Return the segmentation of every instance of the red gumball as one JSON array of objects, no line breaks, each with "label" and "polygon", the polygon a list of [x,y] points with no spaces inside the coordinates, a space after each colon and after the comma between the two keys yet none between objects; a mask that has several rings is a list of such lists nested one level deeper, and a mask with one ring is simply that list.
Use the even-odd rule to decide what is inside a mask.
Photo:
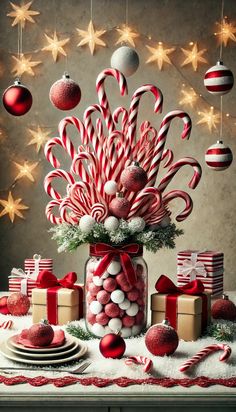
[{"label": "red gumball", "polygon": [[127,315],[126,315],[122,318],[122,322],[125,327],[131,327],[133,326],[135,322],[135,318],[131,316]]},{"label": "red gumball", "polygon": [[120,335],[111,333],[106,335],[100,340],[99,348],[101,353],[105,358],[109,358],[118,359],[122,357],[125,351],[126,347],[125,341],[124,340]]},{"label": "red gumball", "polygon": [[106,279],[105,279],[103,283],[103,287],[106,291],[110,292],[114,291],[117,287],[117,283],[115,279],[110,277]]},{"label": "red gumball", "polygon": [[96,315],[96,322],[101,325],[104,326],[108,324],[109,320],[109,318],[105,312],[100,312],[100,313]]},{"label": "red gumball", "polygon": [[96,296],[99,291],[101,290],[101,286],[97,286],[93,284],[95,283],[90,283],[88,287],[88,289],[90,293],[92,296]]},{"label": "red gumball", "polygon": [[127,218],[130,208],[131,205],[130,204],[129,200],[123,197],[123,193],[119,193],[118,192],[117,197],[113,198],[109,205],[109,210],[111,214],[118,218]]},{"label": "red gumball", "polygon": [[96,324],[96,315],[94,314],[91,313],[93,312],[88,311],[87,316],[86,314],[88,323],[90,323],[92,326],[95,322]]},{"label": "red gumball", "polygon": [[10,313],[11,314],[15,316],[22,316],[27,314],[29,310],[30,306],[30,301],[28,297],[20,292],[16,292],[14,293],[13,293],[8,297],[7,304],[8,309]]},{"label": "red gumball", "polygon": [[78,84],[72,80],[68,74],[64,74],[62,78],[54,83],[51,87],[49,94],[50,101],[55,107],[61,110],[70,110],[77,106],[80,101],[81,97],[81,92],[80,88]]},{"label": "red gumball", "polygon": [[139,293],[138,289],[134,288],[132,288],[127,294],[127,298],[132,302],[137,301],[137,300],[139,297]]},{"label": "red gumball", "polygon": [[0,299],[0,313],[6,315],[6,314],[10,314],[10,313],[8,309],[7,304],[8,296],[2,296]]},{"label": "red gumball", "polygon": [[114,318],[118,317],[120,313],[120,309],[118,305],[116,304],[111,302],[106,305],[105,304],[105,309],[104,309],[106,314],[111,318]]},{"label": "red gumball", "polygon": [[160,356],[170,355],[174,353],[177,348],[179,343],[179,339],[175,329],[170,326],[167,321],[163,321],[162,324],[156,324],[150,327],[147,332],[145,336],[145,343],[147,348],[153,355]]},{"label": "red gumball", "polygon": [[98,292],[97,297],[97,301],[102,304],[104,305],[108,303],[110,300],[110,293],[105,290],[102,290]]},{"label": "red gumball", "polygon": [[135,319],[135,323],[138,325],[142,325],[144,318],[144,313],[143,311],[139,311],[136,316]]},{"label": "red gumball", "polygon": [[32,96],[29,90],[17,80],[16,80],[13,85],[10,86],[4,91],[2,99],[3,100],[3,104],[8,113],[15,116],[21,116],[27,113],[30,109],[33,101]]},{"label": "red gumball", "polygon": [[130,166],[124,169],[121,175],[120,179],[122,184],[125,188],[126,189],[133,192],[137,192],[141,190],[146,186],[148,178],[147,179],[147,174],[144,169],[140,167],[138,162],[132,162],[134,163]]}]

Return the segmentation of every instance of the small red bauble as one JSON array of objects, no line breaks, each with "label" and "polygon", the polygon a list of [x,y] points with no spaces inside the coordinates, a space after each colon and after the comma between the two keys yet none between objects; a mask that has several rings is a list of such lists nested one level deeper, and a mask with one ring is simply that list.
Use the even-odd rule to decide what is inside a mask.
[{"label": "small red bauble", "polygon": [[55,107],[61,110],[70,110],[77,106],[80,101],[81,97],[81,92],[80,88],[78,84],[72,80],[68,74],[64,74],[62,78],[54,83],[51,87],[49,94],[50,101]]},{"label": "small red bauble", "polygon": [[106,335],[100,340],[99,348],[101,353],[105,358],[109,358],[118,359],[122,357],[125,351],[126,347],[125,341],[124,340],[120,335],[111,333]]},{"label": "small red bauble", "polygon": [[137,192],[143,189],[147,183],[147,174],[143,168],[139,166],[139,162],[134,162],[132,165],[124,169],[121,175],[120,179],[122,184],[126,189],[130,191]]},{"label": "small red bauble", "polygon": [[3,100],[3,104],[8,113],[15,116],[21,116],[27,113],[30,109],[32,105],[33,100],[30,91],[17,80],[16,80],[13,85],[10,86],[4,91],[2,99]]},{"label": "small red bauble", "polygon": [[211,67],[205,74],[204,80],[204,84],[209,93],[216,95],[222,95],[228,93],[232,88],[234,84],[234,79],[232,71],[230,70],[225,66],[224,65],[222,61],[218,61],[216,65]]},{"label": "small red bauble", "polygon": [[54,332],[52,327],[49,325],[47,321],[43,320],[43,321],[37,324],[32,325],[29,329],[28,332],[28,338],[33,345],[36,346],[48,346],[52,341],[54,336]]},{"label": "small red bauble", "polygon": [[227,146],[224,145],[223,141],[217,141],[217,143],[213,145],[208,148],[205,154],[205,160],[208,167],[216,171],[221,171],[227,169],[231,164],[233,159],[233,155],[231,149]]},{"label": "small red bauble", "polygon": [[111,214],[118,218],[125,218],[127,217],[131,206],[129,201],[127,200],[129,199],[124,198],[122,193],[118,193],[117,196],[118,197],[113,198],[109,205],[109,210]]},{"label": "small red bauble", "polygon": [[8,309],[7,304],[8,296],[2,296],[0,299],[0,313],[6,315],[4,314],[8,314],[10,313]]},{"label": "small red bauble", "polygon": [[27,295],[25,295],[20,292],[15,292],[10,295],[7,300],[7,306],[9,311],[11,315],[18,316],[22,316],[27,314],[29,310],[30,306],[30,301]]},{"label": "small red bauble", "polygon": [[162,324],[157,324],[150,327],[147,332],[145,336],[145,343],[148,350],[154,355],[159,356],[163,356],[173,354],[177,348],[179,343],[179,339],[175,329],[170,326],[167,321],[163,321]]},{"label": "small red bauble", "polygon": [[234,321],[236,320],[236,308],[235,304],[231,301],[229,300],[227,295],[223,295],[223,298],[221,299],[216,300],[211,309],[213,319],[221,319],[225,320]]}]

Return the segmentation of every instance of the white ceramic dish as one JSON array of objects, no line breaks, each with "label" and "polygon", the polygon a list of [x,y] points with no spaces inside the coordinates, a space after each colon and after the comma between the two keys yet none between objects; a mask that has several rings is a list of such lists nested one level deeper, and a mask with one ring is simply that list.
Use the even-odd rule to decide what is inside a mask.
[{"label": "white ceramic dish", "polygon": [[74,341],[74,338],[69,337],[71,336],[66,335],[66,339],[64,344],[60,346],[50,348],[46,347],[38,348],[29,348],[15,341],[15,337],[18,335],[13,335],[15,336],[10,337],[8,341],[14,347],[21,350],[22,351],[29,353],[29,352],[34,353],[45,353],[58,352],[66,349],[72,346]]},{"label": "white ceramic dish", "polygon": [[79,348],[80,343],[76,340],[74,341],[72,346],[63,350],[55,352],[45,353],[46,352],[40,353],[28,352],[19,350],[13,346],[10,342],[10,338],[4,343],[6,344],[6,348],[8,349],[12,352],[22,357],[32,359],[54,359],[58,358],[62,356],[68,355],[70,354]]}]

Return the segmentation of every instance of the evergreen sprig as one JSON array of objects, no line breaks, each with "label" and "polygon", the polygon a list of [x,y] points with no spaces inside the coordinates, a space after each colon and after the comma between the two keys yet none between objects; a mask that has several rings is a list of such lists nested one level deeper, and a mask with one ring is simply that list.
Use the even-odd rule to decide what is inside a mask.
[{"label": "evergreen sprig", "polygon": [[227,341],[231,342],[233,341],[236,334],[236,324],[233,322],[229,321],[225,321],[221,321],[215,322],[209,325],[206,331],[207,335],[215,338],[216,340],[221,341]]},{"label": "evergreen sprig", "polygon": [[66,328],[66,331],[73,336],[81,340],[89,340],[93,338],[94,338],[92,334],[78,325],[69,324]]}]

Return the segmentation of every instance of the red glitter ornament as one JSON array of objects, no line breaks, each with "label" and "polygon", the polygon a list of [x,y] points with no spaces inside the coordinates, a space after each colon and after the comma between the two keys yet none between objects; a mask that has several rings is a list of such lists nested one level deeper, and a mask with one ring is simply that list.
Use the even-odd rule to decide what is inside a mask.
[{"label": "red glitter ornament", "polygon": [[147,174],[143,168],[139,166],[139,162],[133,162],[133,164],[124,169],[121,175],[120,179],[122,184],[125,188],[126,189],[133,192],[137,192],[141,190],[146,186],[148,178],[147,179]]},{"label": "red glitter ornament", "polygon": [[11,315],[18,316],[22,316],[27,314],[29,310],[30,306],[30,301],[28,297],[20,292],[17,292],[13,293],[8,297],[7,304],[8,309]]},{"label": "red glitter ornament", "polygon": [[105,358],[109,358],[118,359],[122,357],[125,351],[126,347],[126,345],[124,340],[119,334],[115,334],[111,333],[106,335],[100,340],[99,348],[101,353]]},{"label": "red glitter ornament", "polygon": [[32,344],[32,345],[37,346],[48,346],[52,341],[54,336],[54,332],[52,327],[48,323],[45,319],[43,321],[37,324],[32,325],[29,329],[28,332],[28,338]]},{"label": "red glitter ornament", "polygon": [[220,299],[216,300],[211,309],[213,319],[221,319],[225,320],[234,321],[236,320],[236,308],[235,304],[231,301],[229,299],[227,295],[222,295],[224,296]]},{"label": "red glitter ornament", "polygon": [[111,214],[118,218],[125,218],[127,217],[131,206],[129,200],[123,197],[123,193],[117,193],[117,196],[110,202],[109,206],[109,210]]},{"label": "red glitter ornament", "polygon": [[164,320],[161,324],[157,324],[150,327],[147,332],[145,336],[145,343],[148,350],[154,355],[159,356],[163,356],[173,354],[177,348],[179,343],[179,339],[177,334],[174,328],[169,325],[168,321]]},{"label": "red glitter ornament", "polygon": [[0,313],[6,315],[4,314],[8,314],[10,313],[8,309],[7,304],[8,296],[2,296],[0,299]]},{"label": "red glitter ornament", "polygon": [[77,106],[80,101],[81,97],[81,91],[79,85],[71,79],[67,73],[62,76],[63,77],[52,85],[49,93],[49,97],[52,104],[57,108],[61,110],[70,110]]},{"label": "red glitter ornament", "polygon": [[21,84],[19,80],[16,80],[13,85],[9,86],[4,92],[2,98],[3,104],[8,113],[15,116],[21,116],[27,113],[30,109],[33,101],[32,96],[30,92],[25,86]]}]

